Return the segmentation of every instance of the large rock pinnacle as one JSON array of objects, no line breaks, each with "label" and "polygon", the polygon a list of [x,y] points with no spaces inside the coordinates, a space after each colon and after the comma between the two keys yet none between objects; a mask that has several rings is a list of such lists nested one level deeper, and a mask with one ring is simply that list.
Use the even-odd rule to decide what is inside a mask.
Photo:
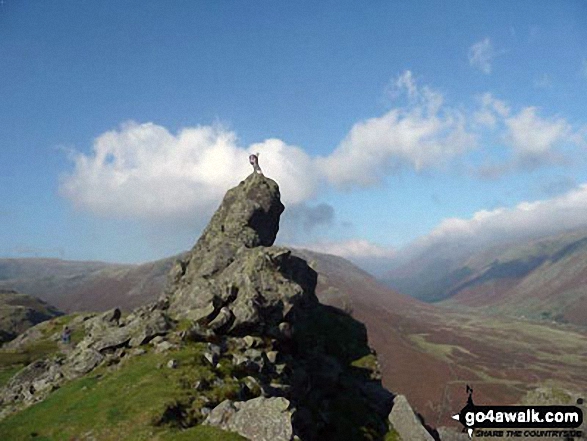
[{"label": "large rock pinnacle", "polygon": [[195,247],[201,251],[207,247],[223,242],[230,242],[239,246],[243,245],[249,248],[260,246],[270,246],[274,243],[279,227],[279,218],[285,208],[280,200],[279,188],[276,182],[260,174],[252,173],[236,187],[229,190],[226,194],[219,208],[214,215]]},{"label": "large rock pinnacle", "polygon": [[167,291],[170,313],[177,318],[186,318],[196,321],[217,332],[241,333],[246,332],[260,333],[275,330],[295,306],[317,302],[314,291],[317,275],[302,259],[292,256],[289,250],[273,246],[279,227],[279,219],[284,207],[280,200],[279,188],[276,182],[260,174],[254,173],[228,192],[200,238],[185,259],[177,263],[170,274],[170,281]]}]

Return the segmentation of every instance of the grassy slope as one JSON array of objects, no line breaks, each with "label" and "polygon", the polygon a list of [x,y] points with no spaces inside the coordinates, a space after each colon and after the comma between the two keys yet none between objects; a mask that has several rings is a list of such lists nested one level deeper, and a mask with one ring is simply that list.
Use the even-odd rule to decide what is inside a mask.
[{"label": "grassy slope", "polygon": [[[59,343],[59,335],[64,326],[69,323],[75,318],[75,315],[68,315],[59,317],[39,324],[35,326],[35,330],[38,331],[38,337],[34,339],[22,347],[17,350],[12,350],[4,348],[0,349],[0,386],[2,386],[19,370],[32,362],[51,355],[60,354],[64,349]],[[72,344],[75,344],[81,340],[84,335],[79,331],[74,331],[71,337]]]},{"label": "grassy slope", "polygon": [[[186,398],[189,393],[182,385],[182,379],[210,376],[210,369],[201,362],[201,347],[194,346],[181,351],[167,354],[150,353],[131,359],[118,369],[101,368],[82,378],[73,381],[55,392],[47,399],[0,422],[0,439],[22,440],[37,439],[65,440],[91,438],[103,440],[165,440],[188,439],[215,440],[239,440],[240,436],[209,427],[200,426],[184,431],[168,426],[158,427],[154,424],[168,404]],[[179,361],[179,369],[170,369],[163,366],[171,357]]]},{"label": "grassy slope", "polygon": [[[213,403],[235,396],[239,386],[229,363],[215,371],[202,360],[203,344],[191,344],[181,350],[159,355],[151,351],[144,355],[127,359],[112,367],[103,367],[82,378],[70,382],[49,396],[46,400],[9,417],[0,423],[0,439],[21,440],[36,439],[66,440],[87,438],[106,440],[149,440],[153,439],[168,440],[195,439],[208,440],[237,440],[243,438],[211,427],[198,426],[184,431],[164,424],[158,426],[167,408],[178,403],[191,407],[193,413],[208,400]],[[35,360],[46,357],[59,356],[64,349],[55,339],[64,325],[72,320],[74,316],[64,316],[40,325],[39,336],[18,350],[0,350],[0,385],[5,383],[23,366]],[[195,399],[192,385],[199,379],[211,380],[222,377],[224,383],[200,393]],[[179,369],[170,369],[165,366],[171,357],[179,362]],[[82,340],[82,332],[73,332],[72,343]]]},{"label": "grassy slope", "polygon": [[[211,408],[225,399],[242,399],[242,386],[247,373],[231,364],[231,347],[215,369],[202,357],[206,346],[202,343],[185,343],[180,349],[164,353],[156,353],[149,347],[144,355],[123,358],[119,364],[101,367],[82,377],[64,385],[43,401],[12,415],[0,422],[0,439],[21,440],[61,440],[84,439],[113,440],[238,440],[240,436],[214,428],[198,425],[202,420],[200,409],[205,406]],[[296,345],[340,358],[349,367],[347,375],[366,376],[377,363],[366,345],[365,329],[361,324],[325,306],[313,316],[296,339]],[[336,439],[373,439],[376,421],[372,419],[372,411],[364,400],[354,389],[349,394],[344,389],[330,397],[333,415],[328,431],[337,434]],[[18,350],[0,350],[0,370],[5,381],[26,363],[43,357],[59,356],[64,347],[55,340],[64,324],[72,322],[73,316],[65,316],[39,325],[40,330],[33,339]],[[178,360],[178,367],[172,370],[166,366],[170,359]],[[196,390],[193,385],[202,380],[206,385],[203,390]],[[74,331],[73,337],[74,343],[82,338],[82,332]],[[387,439],[394,439],[391,432]]]}]

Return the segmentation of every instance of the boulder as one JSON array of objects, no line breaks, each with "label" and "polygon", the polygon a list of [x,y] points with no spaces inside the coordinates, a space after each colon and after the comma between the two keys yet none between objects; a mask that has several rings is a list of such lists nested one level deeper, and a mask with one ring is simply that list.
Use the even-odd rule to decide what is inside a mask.
[{"label": "boulder", "polygon": [[395,395],[393,402],[393,407],[389,416],[389,420],[394,428],[403,440],[418,441],[434,441],[434,439],[423,426],[420,420],[411,407],[405,396],[401,395]]},{"label": "boulder", "polygon": [[293,412],[290,408],[290,402],[282,397],[274,397],[270,398],[259,397],[243,402],[232,402],[226,399],[212,410],[204,422],[204,424],[216,426],[226,430],[236,432],[248,439],[255,441],[289,441],[293,439],[293,433],[292,420]]}]

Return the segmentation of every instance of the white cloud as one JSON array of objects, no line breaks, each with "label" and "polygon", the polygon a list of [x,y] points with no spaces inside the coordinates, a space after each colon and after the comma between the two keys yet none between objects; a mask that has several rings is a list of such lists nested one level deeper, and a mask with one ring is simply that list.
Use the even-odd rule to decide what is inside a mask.
[{"label": "white cloud", "polygon": [[207,217],[217,206],[227,189],[235,185],[252,171],[247,160],[249,152],[261,152],[260,164],[268,174],[282,183],[282,198],[286,203],[295,204],[312,197],[317,185],[317,174],[310,158],[299,148],[287,145],[280,140],[270,139],[246,149],[237,146],[235,134],[220,127],[202,126],[182,129],[176,136],[164,128],[153,123],[139,124],[131,122],[123,125],[120,129],[107,132],[99,136],[94,142],[91,154],[73,153],[74,171],[61,177],[60,192],[77,206],[104,217],[125,218],[173,219],[194,216]]},{"label": "white cloud", "polygon": [[571,128],[564,118],[542,118],[538,116],[536,107],[526,107],[517,114],[506,119],[505,123],[508,129],[507,138],[509,142],[515,150],[521,156],[541,156],[551,151],[560,142],[572,140]]},{"label": "white cloud", "polygon": [[383,177],[395,169],[407,164],[417,170],[421,170],[425,168],[441,166],[450,159],[465,152],[475,145],[475,137],[467,131],[465,117],[460,111],[443,107],[443,96],[427,87],[418,88],[411,74],[408,70],[395,83],[397,90],[407,93],[409,101],[407,106],[393,109],[381,116],[372,118],[356,123],[344,139],[329,156],[317,160],[330,183],[340,187],[360,186],[367,187],[381,182]]},{"label": "white cloud", "polygon": [[492,69],[492,62],[496,55],[496,53],[489,38],[488,37],[474,44],[469,48],[468,55],[469,65],[476,69],[477,69],[486,74],[490,74]]},{"label": "white cloud", "polygon": [[394,249],[390,247],[383,247],[368,241],[359,239],[336,242],[320,242],[309,245],[303,245],[302,247],[313,251],[340,256],[346,258],[374,258],[393,257],[396,253]]},{"label": "white cloud", "polygon": [[480,109],[474,112],[473,117],[475,122],[480,125],[494,128],[498,121],[506,117],[510,114],[510,108],[504,101],[497,99],[490,93],[486,93],[477,97],[477,100],[480,104]]},{"label": "white cloud", "polygon": [[390,263],[396,256],[396,252],[394,248],[381,246],[365,240],[357,239],[335,242],[320,242],[307,245],[302,245],[297,247],[321,253],[332,254],[347,259],[363,269],[377,276],[383,275],[389,269]]},{"label": "white cloud", "polygon": [[260,164],[265,172],[280,183],[283,201],[289,205],[302,204],[312,199],[325,182],[337,186],[368,186],[376,184],[395,167],[409,165],[417,170],[441,165],[474,145],[475,139],[466,129],[465,116],[459,111],[444,107],[442,95],[425,86],[419,88],[410,71],[405,71],[394,83],[395,91],[407,94],[408,104],[391,110],[383,115],[355,124],[339,146],[327,157],[313,158],[297,147],[289,145],[278,139],[268,139],[245,148],[238,145],[235,134],[220,126],[202,126],[185,128],[174,134],[154,123],[127,123],[96,138],[90,153],[71,152],[74,170],[61,178],[60,192],[78,207],[104,217],[144,219],[189,219],[197,212],[203,220],[216,208],[225,191],[251,172],[247,159],[248,153],[260,153]]},{"label": "white cloud", "polygon": [[587,184],[583,184],[562,195],[553,198],[531,202],[522,202],[512,208],[503,207],[492,210],[483,210],[476,212],[470,219],[456,218],[446,219],[427,236],[419,241],[428,245],[447,241],[470,240],[476,243],[498,243],[517,238],[554,233],[587,225]]},{"label": "white cloud", "polygon": [[[538,108],[531,106],[525,107],[515,113],[506,102],[495,98],[492,94],[486,93],[477,97],[479,108],[473,112],[474,128],[487,128],[491,130],[492,141],[497,148],[506,147],[511,154],[508,158],[495,162],[490,157],[476,169],[477,175],[483,178],[497,178],[507,173],[536,168],[540,166],[544,166],[567,163],[578,152],[568,149],[585,145],[585,134],[587,129],[574,128],[563,118],[559,116],[541,116]],[[488,149],[484,149],[486,153],[490,153]]]}]

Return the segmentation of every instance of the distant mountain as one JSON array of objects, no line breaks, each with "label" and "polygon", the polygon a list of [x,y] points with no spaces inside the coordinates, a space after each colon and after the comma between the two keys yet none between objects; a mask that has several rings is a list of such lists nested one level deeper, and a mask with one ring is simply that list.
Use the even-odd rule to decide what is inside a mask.
[{"label": "distant mountain", "polygon": [[0,344],[12,339],[29,328],[41,322],[45,321],[62,314],[59,310],[36,298],[29,295],[19,293],[13,290],[6,290],[0,289]]},{"label": "distant mountain", "polygon": [[157,298],[160,294],[170,268],[180,255],[140,265],[118,264],[99,262],[90,262],[68,261],[57,259],[0,259],[0,288],[13,289],[31,294],[44,300],[67,312],[80,311],[101,311],[116,307],[128,310]]},{"label": "distant mountain", "polygon": [[394,270],[385,279],[386,284],[402,292],[426,301],[438,301],[445,305],[481,308],[488,312],[506,313],[529,318],[571,323],[587,327],[587,231],[582,229],[546,237],[471,251],[466,255],[456,257],[448,253],[444,256],[436,252],[426,253]]}]

